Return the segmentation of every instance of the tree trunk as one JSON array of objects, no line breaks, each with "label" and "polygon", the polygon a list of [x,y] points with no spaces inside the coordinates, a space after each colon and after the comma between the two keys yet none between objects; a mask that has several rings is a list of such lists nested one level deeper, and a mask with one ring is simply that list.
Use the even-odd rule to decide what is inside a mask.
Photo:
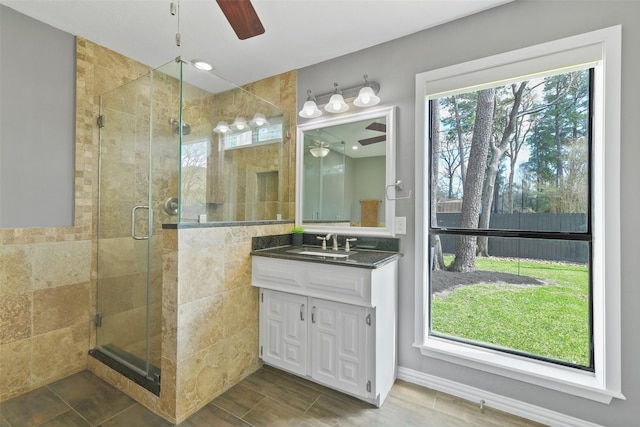
[{"label": "tree trunk", "polygon": [[[466,176],[463,186],[464,191],[461,216],[460,228],[476,229],[478,225],[483,184],[483,178],[487,163],[487,158],[493,123],[495,89],[486,89],[478,92],[478,96],[473,134],[469,159],[467,167]],[[475,236],[459,236],[457,240],[456,255],[450,270],[461,272],[475,271],[476,241]]]},{"label": "tree trunk", "polygon": [[461,180],[464,184],[466,174],[465,165],[464,147],[463,143],[461,123],[459,111],[457,103],[456,96],[452,96],[452,100],[454,109],[456,128],[458,145],[458,149],[460,161]]},{"label": "tree trunk", "polygon": [[[438,184],[440,153],[440,117],[439,100],[431,100],[431,180],[430,203],[430,220],[432,225],[437,225],[437,206]],[[441,270],[445,268],[440,238],[436,233],[430,238],[430,243],[434,250],[432,264],[433,270]]]},{"label": "tree trunk", "polygon": [[[514,96],[512,107],[509,113],[506,125],[499,144],[491,143],[491,160],[487,168],[486,179],[483,191],[481,208],[482,210],[478,226],[479,229],[485,229],[489,228],[490,219],[495,189],[495,184],[499,168],[500,161],[509,146],[509,141],[516,128],[517,115],[519,109],[523,91],[527,84],[527,81],[521,83],[516,91],[515,85],[511,85]],[[488,237],[480,237],[478,240],[478,254],[485,257],[489,257],[488,246]]]}]

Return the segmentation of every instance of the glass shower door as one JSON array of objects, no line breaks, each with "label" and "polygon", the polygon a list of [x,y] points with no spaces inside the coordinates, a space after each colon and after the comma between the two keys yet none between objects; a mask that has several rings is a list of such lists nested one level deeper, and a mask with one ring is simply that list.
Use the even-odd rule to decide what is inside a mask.
[{"label": "glass shower door", "polygon": [[92,354],[113,368],[130,377],[152,391],[159,392],[161,346],[162,222],[166,220],[160,212],[165,197],[172,192],[169,187],[171,173],[157,168],[170,168],[172,164],[166,161],[167,157],[179,157],[179,139],[171,133],[169,119],[160,120],[153,115],[167,114],[166,108],[161,114],[153,104],[159,87],[165,87],[165,94],[174,92],[172,78],[160,78],[158,71],[147,75],[103,95],[100,100],[100,149],[97,280],[96,348]]}]

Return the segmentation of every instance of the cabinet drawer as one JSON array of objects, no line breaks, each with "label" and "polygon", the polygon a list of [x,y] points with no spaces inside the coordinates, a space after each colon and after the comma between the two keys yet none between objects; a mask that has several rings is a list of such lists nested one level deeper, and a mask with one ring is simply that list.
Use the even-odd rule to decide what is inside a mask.
[{"label": "cabinet drawer", "polygon": [[252,259],[252,285],[254,286],[279,290],[299,291],[304,288],[303,279],[303,273],[300,268],[294,268],[289,261],[270,258],[258,257],[253,256]]},{"label": "cabinet drawer", "polygon": [[371,274],[372,270],[359,268],[328,265],[310,262],[286,260],[253,256],[252,261],[252,285],[258,287],[287,292],[292,292],[304,295],[364,306],[371,306]]},{"label": "cabinet drawer", "polygon": [[305,283],[310,295],[321,297],[327,299],[351,303],[359,305],[370,305],[371,297],[370,270],[347,267],[340,267],[326,268],[310,267],[305,269]]}]

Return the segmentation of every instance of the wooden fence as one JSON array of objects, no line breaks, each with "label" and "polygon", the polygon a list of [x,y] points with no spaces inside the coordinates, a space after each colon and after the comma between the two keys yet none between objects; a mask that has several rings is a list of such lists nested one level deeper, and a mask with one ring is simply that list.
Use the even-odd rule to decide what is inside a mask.
[{"label": "wooden fence", "polygon": [[[513,257],[581,263],[587,263],[589,258],[589,243],[580,241],[551,240],[490,237],[489,242],[489,255],[501,257]],[[554,231],[573,232],[581,232],[586,230],[587,220],[586,215],[577,213],[561,214],[542,213],[526,214],[514,213],[516,214],[491,214],[490,228],[504,230]],[[438,225],[442,227],[457,227],[460,222],[460,213],[437,213]],[[456,236],[443,236],[441,238],[443,253],[455,253]]]}]

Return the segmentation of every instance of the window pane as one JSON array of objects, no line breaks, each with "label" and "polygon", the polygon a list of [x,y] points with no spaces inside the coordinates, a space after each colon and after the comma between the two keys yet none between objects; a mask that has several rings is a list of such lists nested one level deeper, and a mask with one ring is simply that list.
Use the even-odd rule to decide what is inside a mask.
[{"label": "window pane", "polygon": [[533,78],[498,87],[438,98],[431,101],[432,128],[431,132],[432,168],[437,180],[432,186],[436,222],[430,226],[451,228],[578,232],[588,232],[589,188],[589,137],[590,69],[540,78]]},{"label": "window pane", "polygon": [[207,170],[210,151],[210,141],[206,139],[190,142],[186,142],[182,145],[181,154],[181,197],[181,221],[196,220],[200,214],[206,214],[206,208]]},{"label": "window pane", "polygon": [[272,124],[259,128],[255,130],[256,134],[256,138],[257,142],[264,142],[269,141],[282,140],[282,123],[275,123],[277,124]]},{"label": "window pane", "polygon": [[227,134],[223,136],[224,145],[224,149],[229,149],[242,146],[250,145],[252,142],[252,131],[249,129],[248,131],[240,132],[234,132]]},{"label": "window pane", "polygon": [[[591,335],[590,298],[589,242],[492,237],[487,239],[490,251],[501,256],[475,258],[475,270],[466,272],[433,270],[430,276],[431,311],[430,330],[431,334],[474,343],[489,347],[588,368],[592,368],[590,348]],[[446,265],[450,265],[457,245],[477,242],[482,237],[464,236],[440,236]]]}]

